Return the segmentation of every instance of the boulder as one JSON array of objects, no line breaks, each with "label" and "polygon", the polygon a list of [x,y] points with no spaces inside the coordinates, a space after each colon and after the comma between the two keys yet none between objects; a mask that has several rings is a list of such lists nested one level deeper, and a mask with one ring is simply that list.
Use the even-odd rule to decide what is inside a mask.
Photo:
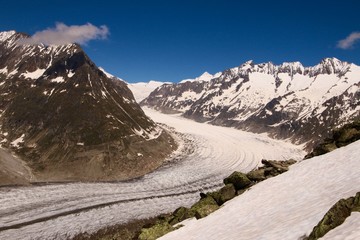
[{"label": "boulder", "polygon": [[249,171],[251,172],[247,173],[247,177],[252,181],[253,181],[257,182],[262,181],[266,179],[265,174],[265,169],[256,169],[258,170]]},{"label": "boulder", "polygon": [[205,217],[211,213],[219,209],[219,207],[217,203],[211,196],[204,197],[206,198],[201,199],[190,208],[191,213],[189,214],[192,214],[198,219]]},{"label": "boulder", "polygon": [[225,186],[227,184],[233,184],[236,190],[240,190],[245,188],[249,186],[252,183],[246,175],[246,174],[240,172],[234,171],[229,177],[225,178],[223,182],[224,182]]},{"label": "boulder", "polygon": [[262,162],[266,167],[271,167],[275,169],[278,173],[283,173],[287,171],[288,171],[288,165],[287,167],[284,163],[270,160],[267,160],[263,159]]},{"label": "boulder", "polygon": [[233,184],[228,184],[226,185],[218,191],[213,192],[207,194],[210,196],[216,201],[219,206],[228,201],[236,196],[236,192],[235,188]]},{"label": "boulder", "polygon": [[191,212],[190,209],[189,209],[185,207],[179,207],[173,212],[172,217],[169,221],[170,226],[171,225],[174,225],[185,220],[186,219],[191,218],[195,216],[194,213]]}]

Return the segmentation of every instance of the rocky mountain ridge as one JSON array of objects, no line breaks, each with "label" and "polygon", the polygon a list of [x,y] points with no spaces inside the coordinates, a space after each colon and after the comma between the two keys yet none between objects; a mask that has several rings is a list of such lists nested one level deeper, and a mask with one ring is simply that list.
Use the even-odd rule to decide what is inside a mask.
[{"label": "rocky mountain ridge", "polygon": [[218,76],[208,81],[188,81],[176,84],[165,84],[151,93],[141,104],[168,113],[180,112],[186,117],[193,119],[197,121],[237,128],[258,133],[265,132],[276,138],[288,139],[297,144],[306,143],[309,149],[320,139],[329,136],[331,129],[360,118],[360,67],[354,64],[343,62],[335,58],[325,58],[318,64],[312,67],[305,67],[299,62],[284,63],[276,66],[272,62],[256,64],[252,61],[246,62],[238,67],[227,69]]},{"label": "rocky mountain ridge", "polygon": [[175,148],[171,138],[149,118],[144,113],[136,102],[126,83],[108,76],[93,63],[78,44],[56,45],[50,46],[21,44],[21,39],[27,38],[28,35],[11,31],[0,33],[0,140],[2,148],[9,149],[18,155],[23,164],[27,164],[33,172],[36,181],[91,180],[119,180],[139,176],[158,167],[163,159]]}]

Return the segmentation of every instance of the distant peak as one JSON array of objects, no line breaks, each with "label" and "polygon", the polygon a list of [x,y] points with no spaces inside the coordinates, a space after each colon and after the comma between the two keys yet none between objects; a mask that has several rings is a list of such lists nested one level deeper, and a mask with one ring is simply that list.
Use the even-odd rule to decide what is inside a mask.
[{"label": "distant peak", "polygon": [[296,62],[284,62],[280,65],[278,67],[278,72],[281,73],[287,73],[291,75],[292,76],[297,73],[299,74],[303,74],[305,69],[303,65],[298,61],[294,61]]},{"label": "distant peak", "polygon": [[205,72],[200,76],[198,77],[194,80],[203,81],[210,81],[214,76],[211,74],[207,72]]},{"label": "distant peak", "polygon": [[326,58],[322,59],[320,64],[326,65],[329,64],[343,64],[347,62],[342,62],[342,61],[334,57],[330,58]]},{"label": "distant peak", "polygon": [[208,77],[211,76],[212,78],[212,75],[206,71],[207,72],[205,72],[200,76],[198,77],[200,78],[204,77]]},{"label": "distant peak", "polygon": [[245,68],[250,67],[254,65],[254,61],[253,60],[249,60],[240,65],[240,68],[244,68],[245,66]]}]

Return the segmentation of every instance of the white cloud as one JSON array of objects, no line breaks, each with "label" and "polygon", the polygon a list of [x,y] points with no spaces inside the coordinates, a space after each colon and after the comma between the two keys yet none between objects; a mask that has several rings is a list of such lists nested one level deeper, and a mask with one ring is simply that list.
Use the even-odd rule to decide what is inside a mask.
[{"label": "white cloud", "polygon": [[22,39],[18,42],[21,44],[38,44],[42,43],[46,45],[59,45],[73,43],[85,44],[89,41],[95,39],[106,39],[109,34],[108,28],[104,25],[97,27],[89,23],[82,25],[76,25],[68,26],[63,23],[56,23],[55,28],[50,28],[37,32],[32,36],[30,38]]},{"label": "white cloud", "polygon": [[356,41],[360,40],[360,32],[354,32],[352,33],[344,39],[339,41],[337,45],[338,48],[344,49],[348,49],[352,48]]}]

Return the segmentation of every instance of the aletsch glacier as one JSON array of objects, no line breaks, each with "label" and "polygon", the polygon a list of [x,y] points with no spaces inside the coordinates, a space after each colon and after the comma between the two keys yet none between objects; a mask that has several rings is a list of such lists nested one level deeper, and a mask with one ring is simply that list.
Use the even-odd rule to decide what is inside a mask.
[{"label": "aletsch glacier", "polygon": [[181,145],[179,150],[168,163],[154,172],[146,175],[142,178],[127,182],[111,183],[78,183],[9,188],[0,188],[0,226],[7,229],[0,232],[0,238],[23,239],[47,239],[51,238],[64,239],[81,232],[92,232],[103,227],[126,222],[132,219],[154,216],[161,213],[170,212],[180,206],[189,206],[198,199],[199,192],[218,188],[221,184],[223,178],[235,170],[247,172],[256,167],[263,158],[282,160],[292,158],[301,159],[305,153],[300,147],[287,142],[272,139],[264,135],[249,133],[229,128],[220,127],[199,123],[176,116],[163,114],[147,109],[146,113],[154,120],[168,125],[181,133],[186,141]]}]

